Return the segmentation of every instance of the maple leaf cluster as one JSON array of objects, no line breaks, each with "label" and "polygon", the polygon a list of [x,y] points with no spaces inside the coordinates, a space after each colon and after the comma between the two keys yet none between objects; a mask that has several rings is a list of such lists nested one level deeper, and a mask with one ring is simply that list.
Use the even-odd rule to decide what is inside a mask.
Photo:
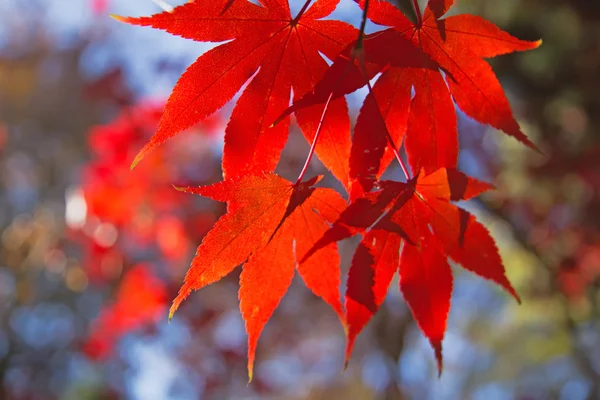
[{"label": "maple leaf cluster", "polygon": [[[415,0],[416,22],[412,21],[391,4],[377,0],[355,1],[364,12],[360,30],[342,21],[326,19],[338,6],[339,0],[307,0],[296,15],[292,14],[287,0],[260,0],[258,5],[245,0],[194,0],[169,11],[147,17],[114,17],[123,22],[160,29],[185,38],[203,42],[223,42],[200,56],[180,77],[163,111],[156,132],[134,159],[132,167],[163,142],[218,111],[243,88],[226,127],[222,161],[223,181],[210,186],[180,189],[227,203],[227,213],[219,219],[202,241],[171,310],[170,317],[190,293],[219,280],[241,264],[239,303],[249,337],[249,375],[252,379],[254,355],[260,333],[289,286],[295,269],[314,293],[328,303],[338,315],[348,334],[346,361],[350,356],[355,339],[383,302],[394,274],[399,273],[400,289],[416,321],[434,349],[441,374],[442,348],[452,289],[452,274],[448,259],[502,287],[519,300],[507,278],[496,246],[485,226],[451,201],[468,200],[492,187],[457,171],[458,151],[456,106],[472,119],[500,130],[535,149],[516,122],[502,87],[485,58],[537,48],[541,42],[520,41],[484,19],[472,15],[445,16],[454,0],[430,0],[422,14]],[[295,184],[274,174],[289,134],[291,113],[311,147],[305,164]],[[340,261],[336,242],[355,235],[363,236],[350,266],[344,307],[339,299]],[[313,152],[341,183],[349,195],[349,202],[332,189],[314,186],[321,178],[303,179]],[[345,96],[365,86],[369,91],[352,130]],[[406,182],[380,181],[382,175],[395,157],[406,175]],[[363,29],[367,19],[385,28],[367,36]],[[406,152],[408,167],[400,154]]]}]

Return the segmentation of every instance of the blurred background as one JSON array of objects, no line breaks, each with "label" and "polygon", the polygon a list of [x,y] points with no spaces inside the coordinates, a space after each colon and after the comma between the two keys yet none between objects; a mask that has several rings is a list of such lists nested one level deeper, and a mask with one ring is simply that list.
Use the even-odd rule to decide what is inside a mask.
[{"label": "blurred background", "polygon": [[[499,190],[466,204],[490,229],[500,248],[509,276],[524,302],[520,306],[491,284],[455,268],[456,279],[445,347],[445,368],[442,378],[437,380],[433,352],[413,322],[395,284],[379,314],[360,337],[348,369],[343,373],[344,334],[335,315],[296,280],[263,333],[258,349],[254,382],[247,386],[246,338],[237,300],[238,272],[192,295],[168,325],[166,312],[182,281],[196,246],[224,210],[224,205],[175,191],[171,184],[208,184],[219,180],[223,131],[231,106],[162,146],[130,173],[129,163],[154,130],[164,102],[180,73],[209,46],[148,29],[123,25],[109,18],[107,14],[146,15],[161,11],[152,0],[0,0],[0,399],[423,399],[600,399],[600,11],[600,2],[589,0],[461,0],[452,12],[479,14],[522,39],[544,39],[542,48],[491,60],[525,132],[539,145],[545,156],[538,155],[511,139],[460,115],[461,169],[477,177],[495,183]],[[309,148],[298,134],[292,135],[278,170],[283,176],[296,176]],[[334,17],[357,24],[359,11],[351,1],[343,0]],[[341,244],[346,272],[355,241]],[[361,102],[360,92],[349,99],[355,113]],[[310,173],[322,171],[316,161]]]}]

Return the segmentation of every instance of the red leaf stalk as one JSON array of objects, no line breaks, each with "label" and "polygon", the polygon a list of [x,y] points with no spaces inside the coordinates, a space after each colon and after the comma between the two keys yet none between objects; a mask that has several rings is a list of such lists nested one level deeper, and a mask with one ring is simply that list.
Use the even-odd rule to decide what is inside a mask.
[{"label": "red leaf stalk", "polygon": [[308,168],[310,162],[315,151],[318,138],[322,128],[327,112],[329,108],[329,105],[332,99],[334,92],[332,91],[328,98],[323,110],[314,138],[312,142],[310,150],[304,165],[298,177],[296,184],[297,185],[301,182]]},{"label": "red leaf stalk", "polygon": [[[407,180],[407,181],[411,179],[410,175],[406,166],[399,153],[398,149],[395,144],[387,128],[386,122],[380,112],[376,113],[380,116],[385,127],[385,132],[388,143],[392,150]],[[379,109],[376,98],[372,90],[372,87],[369,80],[367,78],[367,85],[369,93],[372,97],[374,102],[376,103],[377,109]]]},{"label": "red leaf stalk", "polygon": [[417,27],[421,27],[422,23],[422,16],[418,0],[412,0],[413,5],[415,12],[417,20]]}]

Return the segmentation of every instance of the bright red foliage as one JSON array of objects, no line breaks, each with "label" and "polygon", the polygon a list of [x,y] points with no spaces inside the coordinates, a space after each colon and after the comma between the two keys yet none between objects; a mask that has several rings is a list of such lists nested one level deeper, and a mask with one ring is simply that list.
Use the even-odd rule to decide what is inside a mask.
[{"label": "bright red foliage", "polygon": [[[478,121],[500,129],[531,147],[536,148],[523,133],[512,115],[508,101],[490,66],[480,58],[488,58],[509,52],[528,50],[538,47],[541,42],[529,42],[519,40],[502,31],[492,24],[478,17],[462,15],[440,19],[450,7],[454,1],[438,1],[426,7],[420,24],[415,25],[394,7],[387,2],[375,0],[370,6],[368,16],[374,22],[391,27],[395,33],[421,51],[424,57],[421,65],[417,68],[410,66],[405,69],[416,91],[411,106],[411,117],[408,121],[406,143],[410,164],[416,172],[425,167],[427,173],[442,167],[455,167],[458,150],[456,139],[456,122],[450,94],[461,110]],[[440,71],[445,72],[445,83]],[[434,148],[426,143],[436,143]],[[430,60],[437,64],[434,69]]]},{"label": "bright red foliage", "polygon": [[[386,143],[385,129],[389,130],[395,144],[405,141],[409,164],[416,173],[423,167],[428,174],[439,168],[455,168],[458,160],[457,127],[453,99],[463,112],[474,119],[502,130],[535,149],[535,145],[523,134],[513,116],[507,99],[491,68],[483,59],[515,51],[523,51],[538,47],[542,41],[531,42],[518,40],[481,18],[468,15],[462,15],[438,19],[451,6],[452,1],[436,2],[434,11],[430,5],[425,10],[421,23],[415,25],[390,3],[382,0],[372,0],[367,14],[373,22],[392,28],[365,36],[363,60],[355,60],[351,51],[347,51],[335,61],[328,74],[316,85],[315,90],[296,102],[286,113],[297,112],[305,107],[325,103],[330,93],[335,98],[361,87],[378,71],[382,72],[359,114],[350,161],[351,178],[359,180],[368,190],[370,185],[364,182],[365,174],[372,180],[379,176],[392,159],[390,151],[382,158]],[[360,63],[365,63],[366,71],[361,71]],[[381,123],[382,115],[387,124]]]},{"label": "bright red foliage", "polygon": [[92,328],[92,332],[86,344],[86,350],[91,356],[101,358],[106,356],[110,353],[116,337],[120,336],[149,322],[154,322],[161,318],[166,309],[167,294],[163,281],[151,274],[148,267],[139,265],[129,270],[124,277],[116,297],[116,301],[108,308],[104,309]]},{"label": "bright red foliage", "polygon": [[[296,99],[310,91],[328,67],[320,52],[333,59],[357,35],[354,27],[339,21],[321,20],[334,10],[339,0],[320,0],[293,18],[286,0],[263,0],[260,7],[247,1],[236,1],[222,13],[227,1],[195,1],[176,8],[172,13],[166,12],[147,18],[122,18],[124,22],[164,29],[171,33],[199,41],[230,41],[205,53],[183,74],[170,97],[156,133],[135,159],[134,165],[148,152],[166,140],[218,110],[237,93],[248,80],[252,79],[237,102],[226,130],[223,169],[225,178],[234,178],[248,173],[269,172],[274,171],[279,159],[279,155],[287,140],[288,122],[284,121],[276,126],[270,124],[288,107],[291,89]],[[348,160],[350,145],[350,124],[345,99],[333,102],[317,148],[317,153],[323,162],[343,184],[347,186]],[[296,114],[297,120],[308,141],[313,140],[320,117],[320,109],[312,107]]]},{"label": "bright red foliage", "polygon": [[307,252],[328,228],[327,222],[334,222],[345,207],[345,202],[335,190],[311,187],[321,178],[314,178],[305,183],[293,184],[275,175],[271,175],[250,176],[237,180],[229,180],[207,187],[183,189],[188,192],[228,202],[228,212],[218,221],[199,246],[184,283],[171,308],[170,317],[176,311],[182,301],[193,291],[219,280],[240,264],[245,263],[240,279],[240,306],[249,336],[249,375],[252,379],[254,355],[257,341],[263,328],[291,283],[295,266],[309,288],[331,305],[343,322],[343,314],[339,296],[339,257],[336,244],[332,243],[322,247],[310,257],[305,256]]},{"label": "bright red foliage", "polygon": [[105,13],[108,5],[108,0],[91,0],[91,8],[92,10],[95,14],[100,15]]},{"label": "bright red foliage", "polygon": [[[344,22],[323,19],[334,11],[340,0],[307,0],[296,17],[292,17],[287,0],[260,0],[258,6],[246,0],[193,0],[169,12],[138,18],[115,17],[121,21],[161,29],[195,41],[226,42],[203,54],[180,78],[165,108],[155,134],[137,156],[133,164],[164,141],[219,110],[247,83],[227,125],[223,155],[223,183],[183,190],[228,203],[228,210],[203,240],[171,310],[171,315],[191,292],[219,280],[241,264],[239,303],[249,336],[249,373],[251,379],[257,338],[288,288],[296,268],[311,290],[328,302],[348,327],[347,360],[358,335],[383,302],[394,273],[399,272],[401,290],[417,322],[435,350],[440,373],[442,368],[442,347],[452,291],[452,275],[448,259],[477,274],[495,282],[519,299],[506,277],[496,246],[488,231],[470,213],[450,203],[476,196],[492,187],[456,171],[459,150],[455,104],[473,119],[505,131],[533,149],[535,145],[522,133],[499,82],[484,58],[536,48],[541,43],[518,40],[485,20],[467,15],[444,18],[453,0],[431,0],[415,25],[388,1],[357,1],[371,21],[390,28],[366,36]],[[333,189],[313,188],[319,177],[303,182],[305,167],[295,184],[273,174],[288,135],[290,113],[294,113],[303,133],[313,145],[307,159],[307,166],[313,150],[350,193],[350,206]],[[359,233],[364,235],[350,266],[344,313],[338,295],[340,269],[336,242]],[[350,121],[344,96],[367,84],[369,90],[350,141]],[[378,181],[395,156],[407,175],[407,182]],[[410,167],[417,176],[412,179],[398,152],[404,144]],[[368,81],[381,73],[372,89]],[[334,61],[329,68],[322,55]]]},{"label": "bright red foliage", "polygon": [[129,171],[129,164],[137,149],[155,130],[161,114],[162,104],[145,104],[127,108],[110,124],[97,126],[92,129],[89,138],[89,143],[93,156],[93,161],[87,165],[83,172],[84,194],[89,213],[118,227],[127,226],[131,227],[131,216],[145,205],[150,205],[153,211],[164,211],[171,212],[187,205],[185,198],[173,191],[169,185],[173,180],[180,179],[174,166],[174,159],[183,162],[191,157],[190,150],[196,141],[208,142],[218,125],[218,116],[206,120],[195,129],[191,130],[187,141],[175,143],[150,157],[145,164],[133,172]]},{"label": "bright red foliage", "polygon": [[[149,156],[145,163],[133,172],[129,170],[130,161],[139,147],[150,137],[156,128],[161,113],[162,105],[144,103],[126,108],[111,122],[92,128],[88,140],[93,159],[82,170],[83,180],[80,199],[85,206],[83,220],[71,227],[70,233],[81,244],[84,251],[83,266],[91,284],[104,289],[116,285],[117,303],[103,308],[94,324],[86,347],[92,356],[109,356],[116,341],[127,331],[145,326],[164,315],[167,294],[162,280],[150,273],[154,264],[139,264],[140,257],[147,249],[154,259],[158,255],[166,271],[161,271],[161,277],[182,273],[181,269],[171,267],[181,265],[191,250],[193,241],[208,231],[216,219],[211,211],[194,209],[190,196],[176,192],[171,185],[173,181],[185,181],[186,164],[198,166],[195,157],[208,150],[219,122],[217,116],[208,119],[177,140],[172,141]],[[136,293],[136,284],[142,288]]]},{"label": "bright red foliage", "polygon": [[387,181],[381,182],[382,189],[357,200],[348,206],[333,225],[315,245],[308,255],[324,246],[359,233],[366,232],[355,254],[350,271],[346,297],[347,319],[349,334],[347,353],[349,357],[356,337],[383,301],[394,272],[399,268],[400,278],[400,288],[421,329],[429,339],[436,352],[440,373],[442,364],[441,343],[444,335],[452,288],[452,277],[449,264],[445,261],[448,257],[467,269],[502,286],[518,300],[518,296],[506,278],[501,260],[493,240],[486,229],[468,212],[450,203],[451,200],[466,200],[490,188],[488,184],[467,177],[459,172],[441,169],[429,175],[422,174],[405,184]]}]

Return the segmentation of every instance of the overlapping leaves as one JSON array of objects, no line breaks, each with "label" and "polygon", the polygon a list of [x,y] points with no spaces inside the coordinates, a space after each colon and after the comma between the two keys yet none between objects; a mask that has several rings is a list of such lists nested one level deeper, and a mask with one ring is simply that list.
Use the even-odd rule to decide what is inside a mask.
[{"label": "overlapping leaves", "polygon": [[[190,293],[220,279],[243,263],[240,281],[240,305],[249,335],[249,372],[251,377],[257,338],[290,284],[295,267],[313,292],[329,303],[348,327],[347,360],[356,338],[382,303],[394,274],[399,273],[400,289],[421,329],[434,348],[441,373],[442,347],[452,289],[452,275],[448,259],[501,286],[518,299],[504,272],[502,262],[490,233],[470,214],[450,202],[472,198],[490,187],[457,171],[458,147],[455,104],[473,119],[504,131],[532,148],[536,147],[521,131],[498,80],[484,59],[502,54],[532,49],[541,43],[518,40],[482,18],[466,15],[444,17],[454,0],[431,0],[414,24],[392,5],[382,0],[357,1],[371,21],[389,28],[365,36],[343,22],[322,19],[334,10],[340,0],[307,0],[296,17],[292,17],[287,0],[260,0],[258,5],[245,0],[193,0],[169,12],[148,17],[119,19],[134,24],[150,26],[197,41],[226,42],[205,53],[181,76],[168,102],[157,131],[133,163],[167,139],[218,110],[247,83],[227,125],[223,155],[224,182],[187,191],[228,203],[228,210],[201,242],[170,315]],[[350,190],[350,206],[332,189],[314,188],[317,177],[303,183],[304,169],[295,185],[273,174],[287,137],[291,112],[326,167]],[[357,234],[363,235],[350,266],[344,311],[338,298],[339,262],[336,242]],[[419,174],[405,183],[378,180],[395,156],[402,163],[398,150],[404,146],[412,172]],[[350,141],[350,123],[344,96],[367,84],[369,90]],[[329,68],[321,54],[334,61]],[[373,87],[367,82],[381,73]]]},{"label": "overlapping leaves", "polygon": [[[312,6],[304,8],[293,18],[287,0],[262,0],[258,6],[246,0],[238,0],[232,3],[225,0],[210,1],[200,0],[187,3],[168,12],[140,18],[116,18],[129,23],[163,29],[172,34],[203,42],[227,41],[202,55],[180,78],[169,99],[155,135],[137,156],[134,165],[147,153],[166,140],[218,110],[227,102],[249,81],[248,85],[237,102],[226,130],[223,158],[223,171],[226,179],[274,170],[287,139],[289,121],[285,120],[275,126],[271,126],[276,117],[289,106],[291,90],[297,99],[311,90],[327,69],[327,64],[321,53],[332,59],[349,43],[357,37],[356,29],[342,21],[322,20],[335,9],[340,0],[317,0]],[[348,185],[348,159],[350,148],[350,125],[346,100],[341,98],[332,103],[328,118],[324,125],[316,151],[323,162],[344,185]],[[296,118],[306,138],[311,142],[314,137],[321,113],[320,107],[311,107],[297,113]]]},{"label": "overlapping leaves", "polygon": [[452,289],[452,275],[447,259],[451,259],[468,270],[495,282],[504,288],[518,300],[518,296],[506,277],[500,256],[492,238],[487,230],[468,212],[454,205],[450,201],[467,200],[489,189],[490,185],[470,178],[455,170],[440,169],[429,175],[423,173],[406,183],[386,181],[380,183],[381,189],[356,200],[346,208],[340,217],[307,254],[309,256],[322,247],[357,234],[363,234],[363,238],[354,256],[349,274],[346,296],[346,320],[348,324],[348,343],[346,357],[349,358],[356,337],[383,302],[394,274],[399,271],[401,291],[423,333],[427,336],[435,350],[440,372],[442,365],[442,342],[446,327]]},{"label": "overlapping leaves", "polygon": [[439,168],[455,168],[458,159],[457,123],[453,99],[460,109],[475,120],[502,130],[530,147],[536,147],[522,132],[512,113],[507,98],[490,66],[483,59],[511,52],[528,50],[538,47],[542,41],[523,41],[515,38],[484,19],[469,15],[463,15],[441,18],[454,2],[450,0],[429,2],[419,23],[415,24],[389,3],[383,0],[371,0],[367,15],[373,22],[390,28],[366,36],[361,42],[361,51],[357,54],[355,46],[349,46],[337,59],[312,92],[295,102],[283,115],[317,104],[324,104],[331,94],[334,99],[362,87],[377,73],[382,73],[361,108],[354,134],[350,163],[350,177],[369,190],[372,182],[385,170],[392,158],[384,131],[388,130],[394,142],[398,145],[404,141],[409,163],[415,173],[423,168],[428,174]]},{"label": "overlapping leaves", "polygon": [[287,290],[296,269],[312,291],[326,301],[343,320],[343,313],[338,293],[340,280],[339,257],[336,243],[326,244],[309,256],[304,256],[329,227],[328,223],[336,220],[347,204],[334,189],[311,187],[321,178],[314,178],[304,183],[293,184],[273,174],[224,181],[212,186],[182,189],[186,191],[229,203],[227,213],[219,219],[198,248],[182,287],[171,308],[170,317],[190,293],[219,280],[240,264],[244,263],[240,281],[240,306],[249,336],[249,374],[251,379],[256,344],[261,331]]}]

